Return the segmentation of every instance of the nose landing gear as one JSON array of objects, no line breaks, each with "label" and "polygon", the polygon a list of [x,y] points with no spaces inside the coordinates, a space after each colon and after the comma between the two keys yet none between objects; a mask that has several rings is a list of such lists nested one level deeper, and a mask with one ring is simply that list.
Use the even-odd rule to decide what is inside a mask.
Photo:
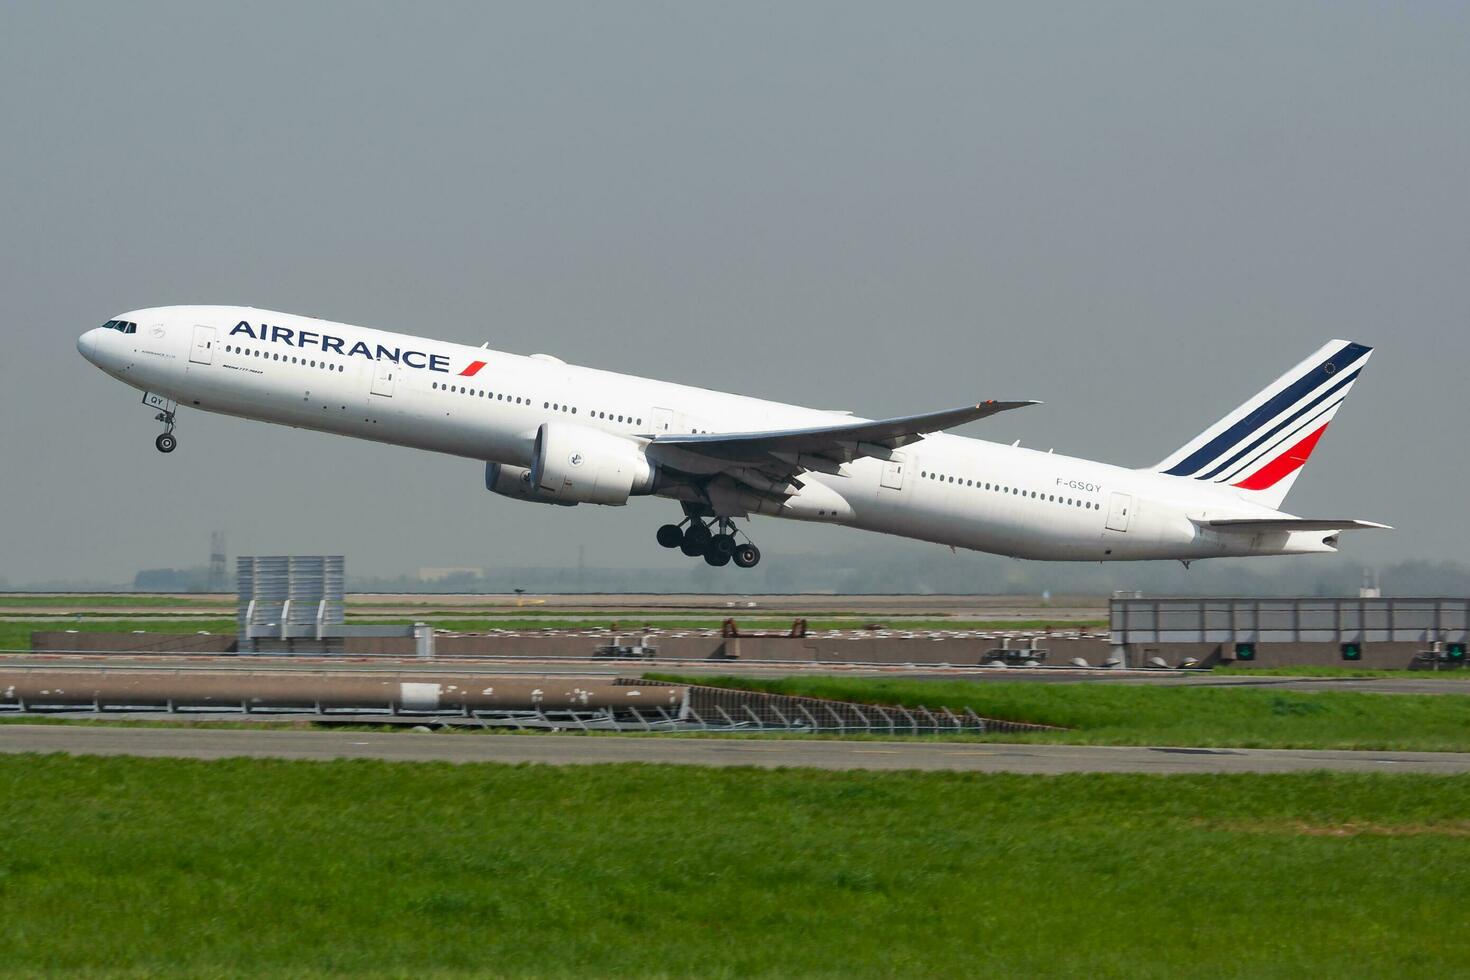
[{"label": "nose landing gear", "polygon": [[170,402],[168,407],[166,407],[155,416],[156,420],[165,424],[165,431],[155,439],[155,445],[158,451],[164,453],[172,453],[178,444],[178,440],[173,434],[175,423],[175,415]]},{"label": "nose landing gear", "polygon": [[679,548],[687,557],[703,557],[706,563],[715,567],[722,567],[732,562],[739,568],[753,568],[760,561],[760,551],[752,542],[740,543],[736,539],[737,530],[733,522],[727,518],[719,518],[708,524],[703,519],[692,517],[679,524],[665,524],[658,529],[656,537],[659,544],[666,548]]}]

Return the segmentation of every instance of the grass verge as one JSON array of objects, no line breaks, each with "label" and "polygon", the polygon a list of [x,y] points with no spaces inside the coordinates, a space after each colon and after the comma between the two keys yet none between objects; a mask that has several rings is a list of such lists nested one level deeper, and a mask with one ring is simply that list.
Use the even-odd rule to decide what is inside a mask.
[{"label": "grass verge", "polygon": [[183,598],[151,594],[58,594],[52,595],[0,594],[0,607],[154,607],[175,608],[216,607],[232,602],[207,599]]},{"label": "grass verge", "polygon": [[1470,697],[1447,695],[1396,695],[1345,691],[1301,692],[1249,687],[1164,687],[1110,683],[1067,683],[1011,681],[925,680],[811,676],[775,678],[728,676],[713,678],[650,672],[648,678],[886,705],[969,708],[986,717],[1063,726],[1067,732],[986,735],[986,740],[1080,744],[1445,751],[1470,751]]},{"label": "grass verge", "polygon": [[1411,677],[1416,680],[1430,678],[1470,680],[1470,669],[1459,668],[1455,669],[1414,671],[1345,667],[1326,665],[1306,665],[1267,667],[1252,667],[1233,665],[1225,665],[1212,668],[1211,673],[1230,676],[1269,676],[1315,678],[1400,678]]},{"label": "grass verge", "polygon": [[1134,775],[1023,776],[928,773],[836,773],[638,766],[564,768],[17,756],[0,758],[0,814],[8,844],[0,854],[0,931],[8,974],[495,976],[834,976],[1090,975],[1135,977],[1380,975],[1442,977],[1470,972],[1470,949],[1446,921],[1470,900],[1470,829],[1465,817],[1468,777],[1329,775],[1166,777]]}]

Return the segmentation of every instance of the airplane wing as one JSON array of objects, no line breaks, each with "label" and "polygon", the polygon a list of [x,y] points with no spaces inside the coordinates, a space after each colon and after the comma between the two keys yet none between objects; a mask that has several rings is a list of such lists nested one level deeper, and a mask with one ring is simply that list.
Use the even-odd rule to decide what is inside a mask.
[{"label": "airplane wing", "polygon": [[1229,519],[1196,521],[1202,526],[1226,533],[1254,533],[1362,529],[1392,529],[1389,525],[1361,520],[1344,520],[1289,518],[1273,519]]},{"label": "airplane wing", "polygon": [[1035,401],[991,401],[960,408],[924,414],[872,421],[858,421],[818,427],[736,433],[660,435],[653,439],[648,448],[655,456],[668,448],[716,462],[763,464],[784,461],[795,466],[797,457],[812,456],[839,463],[865,456],[881,455],[933,433],[1009,410],[1040,403]]}]

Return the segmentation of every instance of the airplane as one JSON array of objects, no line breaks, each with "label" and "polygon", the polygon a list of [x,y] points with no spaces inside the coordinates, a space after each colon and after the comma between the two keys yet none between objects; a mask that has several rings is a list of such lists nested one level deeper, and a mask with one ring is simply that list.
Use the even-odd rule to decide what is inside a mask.
[{"label": "airplane", "polygon": [[176,450],[175,419],[180,406],[483,461],[487,491],[516,500],[553,505],[624,505],[634,496],[654,495],[679,502],[683,518],[657,528],[657,543],[714,566],[754,567],[761,553],[735,519],[761,515],[850,527],[1024,559],[1087,561],[1156,560],[1336,552],[1341,531],[1389,527],[1365,520],[1300,518],[1279,508],[1370,356],[1372,347],[1343,340],[1330,341],[1155,466],[1136,469],[954,435],[945,430],[1038,403],[988,400],[940,411],[874,420],[567,364],[548,354],[526,356],[249,307],[169,306],[128,312],[80,336],[78,352],[107,374],[143,392],[143,402],[165,426],[155,445],[164,454]]}]

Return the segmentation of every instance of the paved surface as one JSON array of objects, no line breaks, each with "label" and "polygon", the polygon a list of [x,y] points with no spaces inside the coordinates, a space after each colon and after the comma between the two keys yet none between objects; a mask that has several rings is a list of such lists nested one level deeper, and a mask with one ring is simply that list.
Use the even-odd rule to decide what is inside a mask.
[{"label": "paved surface", "polygon": [[399,761],[534,763],[562,765],[620,762],[639,762],[714,766],[803,767],[836,770],[929,770],[1057,774],[1076,772],[1144,772],[1155,773],[1286,772],[1325,769],[1353,772],[1413,772],[1445,774],[1470,772],[1470,753],[1446,753],[1188,749],[1170,748],[881,742],[484,735],[124,728],[0,724],[0,753],[47,752],[213,759],[242,756],[315,760],[366,758]]},{"label": "paved surface", "polygon": [[0,669],[81,669],[200,670],[257,673],[337,671],[356,674],[421,672],[515,676],[574,676],[592,679],[639,675],[648,670],[696,676],[736,675],[765,678],[819,674],[840,676],[973,681],[977,684],[1001,681],[1136,684],[1163,686],[1265,687],[1296,691],[1350,691],[1393,694],[1470,694],[1470,670],[1447,676],[1406,671],[1399,677],[1310,677],[1230,675],[1174,670],[1083,670],[1064,667],[1018,668],[937,667],[933,665],[815,664],[773,664],[756,661],[615,661],[569,658],[441,658],[430,662],[386,657],[284,657],[225,655],[176,655],[0,654]]}]

